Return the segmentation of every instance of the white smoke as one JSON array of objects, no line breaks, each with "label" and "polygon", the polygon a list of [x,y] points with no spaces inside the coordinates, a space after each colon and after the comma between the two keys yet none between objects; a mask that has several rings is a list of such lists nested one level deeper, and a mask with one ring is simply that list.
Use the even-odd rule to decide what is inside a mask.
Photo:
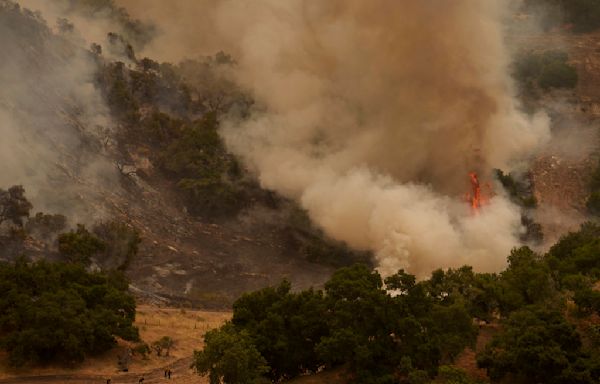
[{"label": "white smoke", "polygon": [[331,0],[326,2],[305,0],[207,1],[179,1],[173,2],[120,0],[135,16],[146,17],[164,28],[163,49],[155,53],[171,57],[183,51],[189,56],[204,53],[215,46],[232,53],[238,62],[237,81],[253,92],[257,105],[250,118],[224,120],[222,132],[228,146],[254,170],[263,186],[299,200],[314,221],[331,236],[357,248],[374,250],[380,270],[387,275],[402,267],[421,276],[435,268],[459,266],[466,263],[486,272],[501,269],[521,229],[519,210],[499,193],[475,216],[461,197],[469,190],[468,171],[477,171],[485,180],[493,167],[508,169],[524,160],[550,135],[546,116],[530,117],[520,112],[509,73],[510,56],[502,30],[512,2],[503,0],[465,0],[447,1]]},{"label": "white smoke", "polygon": [[219,26],[236,25],[235,29],[220,31],[240,40],[237,52],[240,64],[239,82],[252,89],[261,107],[249,120],[225,122],[223,132],[227,145],[255,169],[263,185],[298,199],[316,222],[330,235],[357,248],[374,250],[381,273],[390,274],[402,267],[421,276],[436,268],[470,264],[479,270],[492,271],[501,269],[521,230],[519,210],[499,194],[475,216],[461,198],[468,189],[468,171],[475,170],[484,176],[492,167],[509,168],[512,162],[521,160],[548,136],[548,122],[542,115],[532,119],[519,112],[508,71],[509,59],[502,35],[503,1],[395,2],[383,1],[344,1],[321,3],[302,1],[262,1],[245,10],[235,2],[225,2],[218,12]]}]

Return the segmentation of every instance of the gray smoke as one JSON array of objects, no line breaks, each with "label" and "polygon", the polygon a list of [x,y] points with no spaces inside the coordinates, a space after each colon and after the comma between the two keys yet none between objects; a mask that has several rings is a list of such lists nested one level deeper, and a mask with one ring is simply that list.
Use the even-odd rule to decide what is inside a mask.
[{"label": "gray smoke", "polygon": [[23,184],[35,210],[65,214],[75,222],[91,222],[103,216],[104,212],[97,203],[96,199],[101,190],[118,190],[116,167],[105,157],[105,148],[111,127],[109,112],[93,82],[97,66],[89,52],[74,44],[70,36],[56,35],[46,24],[41,15],[21,10],[14,2],[2,0],[0,4],[0,49],[3,53],[3,59],[0,63],[0,147],[0,187],[6,188],[14,184]]},{"label": "gray smoke", "polygon": [[356,248],[374,250],[381,272],[391,273],[402,267],[421,276],[436,268],[470,264],[481,271],[501,270],[510,248],[518,244],[520,225],[519,211],[499,191],[477,215],[462,199],[469,190],[468,171],[477,171],[484,180],[493,167],[508,169],[525,160],[549,135],[546,116],[529,117],[519,111],[508,69],[510,59],[502,31],[510,2],[469,0],[443,1],[333,0],[325,2],[304,0],[210,1],[182,1],[172,2],[120,0],[133,15],[154,21],[166,32],[160,39],[163,50],[150,45],[149,51],[172,59],[183,52],[188,56],[205,53],[216,46],[232,53],[238,62],[237,81],[252,91],[258,105],[249,119],[224,121],[222,132],[228,146],[254,170],[263,186],[298,200],[327,234]]},{"label": "gray smoke", "polygon": [[229,148],[244,159],[256,173],[263,186],[298,200],[309,212],[313,220],[331,236],[357,248],[374,250],[381,271],[388,274],[402,267],[421,276],[437,267],[455,267],[466,263],[486,272],[503,268],[509,249],[517,244],[520,230],[519,212],[498,189],[478,215],[473,213],[462,197],[469,189],[468,172],[475,171],[487,180],[493,167],[507,170],[522,164],[549,135],[547,118],[542,115],[530,117],[520,112],[508,68],[511,58],[505,40],[503,23],[510,15],[512,2],[503,0],[409,1],[311,0],[195,1],[119,0],[134,15],[157,23],[164,33],[145,52],[170,60],[210,53],[223,48],[238,60],[237,81],[252,92],[258,104],[248,120],[224,120],[222,133]]}]

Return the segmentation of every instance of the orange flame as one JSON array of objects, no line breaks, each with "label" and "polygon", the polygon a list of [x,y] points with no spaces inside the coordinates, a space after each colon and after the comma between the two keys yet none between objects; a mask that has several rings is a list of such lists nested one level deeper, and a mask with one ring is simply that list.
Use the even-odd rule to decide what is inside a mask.
[{"label": "orange flame", "polygon": [[[465,199],[470,205],[474,212],[475,213],[479,213],[480,208],[488,201],[484,194],[482,190],[482,186],[479,180],[478,176],[476,172],[470,172],[469,174],[471,187],[471,191],[465,195]],[[491,190],[491,186],[487,184],[483,185]]]},{"label": "orange flame", "polygon": [[471,206],[477,212],[481,206],[482,202],[481,195],[481,188],[477,174],[474,172],[470,172],[469,175],[471,183],[471,193],[469,194],[469,198]]}]

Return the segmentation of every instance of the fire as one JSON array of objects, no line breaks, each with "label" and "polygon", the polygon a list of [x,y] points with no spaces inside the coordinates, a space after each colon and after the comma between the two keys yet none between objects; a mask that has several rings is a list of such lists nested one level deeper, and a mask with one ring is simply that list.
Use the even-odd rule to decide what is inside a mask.
[{"label": "fire", "polygon": [[469,200],[472,208],[477,212],[481,206],[482,201],[481,200],[481,188],[477,174],[474,172],[470,172],[469,175],[471,183],[471,191],[468,195]]},{"label": "fire", "polygon": [[478,176],[476,172],[471,172],[469,173],[471,188],[471,192],[467,193],[465,197],[466,201],[470,204],[474,212],[478,213],[480,209],[487,201],[487,199],[482,191],[482,186],[479,180]]}]

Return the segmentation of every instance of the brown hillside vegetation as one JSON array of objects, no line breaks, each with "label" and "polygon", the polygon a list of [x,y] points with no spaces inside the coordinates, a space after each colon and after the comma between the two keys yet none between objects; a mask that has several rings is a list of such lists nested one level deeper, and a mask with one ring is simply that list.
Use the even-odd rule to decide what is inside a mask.
[{"label": "brown hillside vegetation", "polygon": [[113,383],[133,383],[143,376],[146,383],[158,382],[164,378],[164,369],[169,368],[173,371],[173,383],[203,383],[203,379],[189,369],[193,350],[202,348],[203,341],[202,334],[221,325],[232,316],[230,312],[216,312],[170,308],[161,308],[148,305],[140,305],[137,310],[136,323],[140,330],[141,340],[149,344],[167,335],[173,339],[174,345],[168,356],[157,356],[154,351],[145,359],[139,354],[134,354],[127,373],[117,371],[118,356],[127,353],[127,349],[135,346],[121,340],[118,346],[102,356],[87,359],[79,366],[73,368],[49,367],[23,368],[16,371],[8,367],[4,355],[0,367],[0,383],[24,383],[33,382],[56,383],[105,383],[106,378],[111,378]]},{"label": "brown hillside vegetation", "polygon": [[575,230],[585,219],[585,203],[589,193],[588,185],[591,173],[598,162],[597,153],[600,142],[598,123],[600,116],[600,32],[581,34],[564,34],[561,30],[545,34],[516,36],[519,45],[526,50],[541,51],[556,49],[567,51],[569,55],[569,63],[577,69],[579,80],[574,91],[561,91],[545,96],[541,101],[552,117],[553,137],[542,153],[535,159],[531,167],[531,175],[534,193],[539,205],[536,214],[537,219],[542,225],[547,244],[552,244],[565,232]]},{"label": "brown hillside vegetation", "polygon": [[459,368],[464,370],[471,378],[483,380],[489,379],[488,378],[485,370],[477,368],[476,358],[476,354],[484,349],[487,343],[490,342],[493,337],[499,330],[498,324],[485,324],[479,327],[479,332],[476,344],[475,349],[467,348],[456,358],[454,365]]}]

